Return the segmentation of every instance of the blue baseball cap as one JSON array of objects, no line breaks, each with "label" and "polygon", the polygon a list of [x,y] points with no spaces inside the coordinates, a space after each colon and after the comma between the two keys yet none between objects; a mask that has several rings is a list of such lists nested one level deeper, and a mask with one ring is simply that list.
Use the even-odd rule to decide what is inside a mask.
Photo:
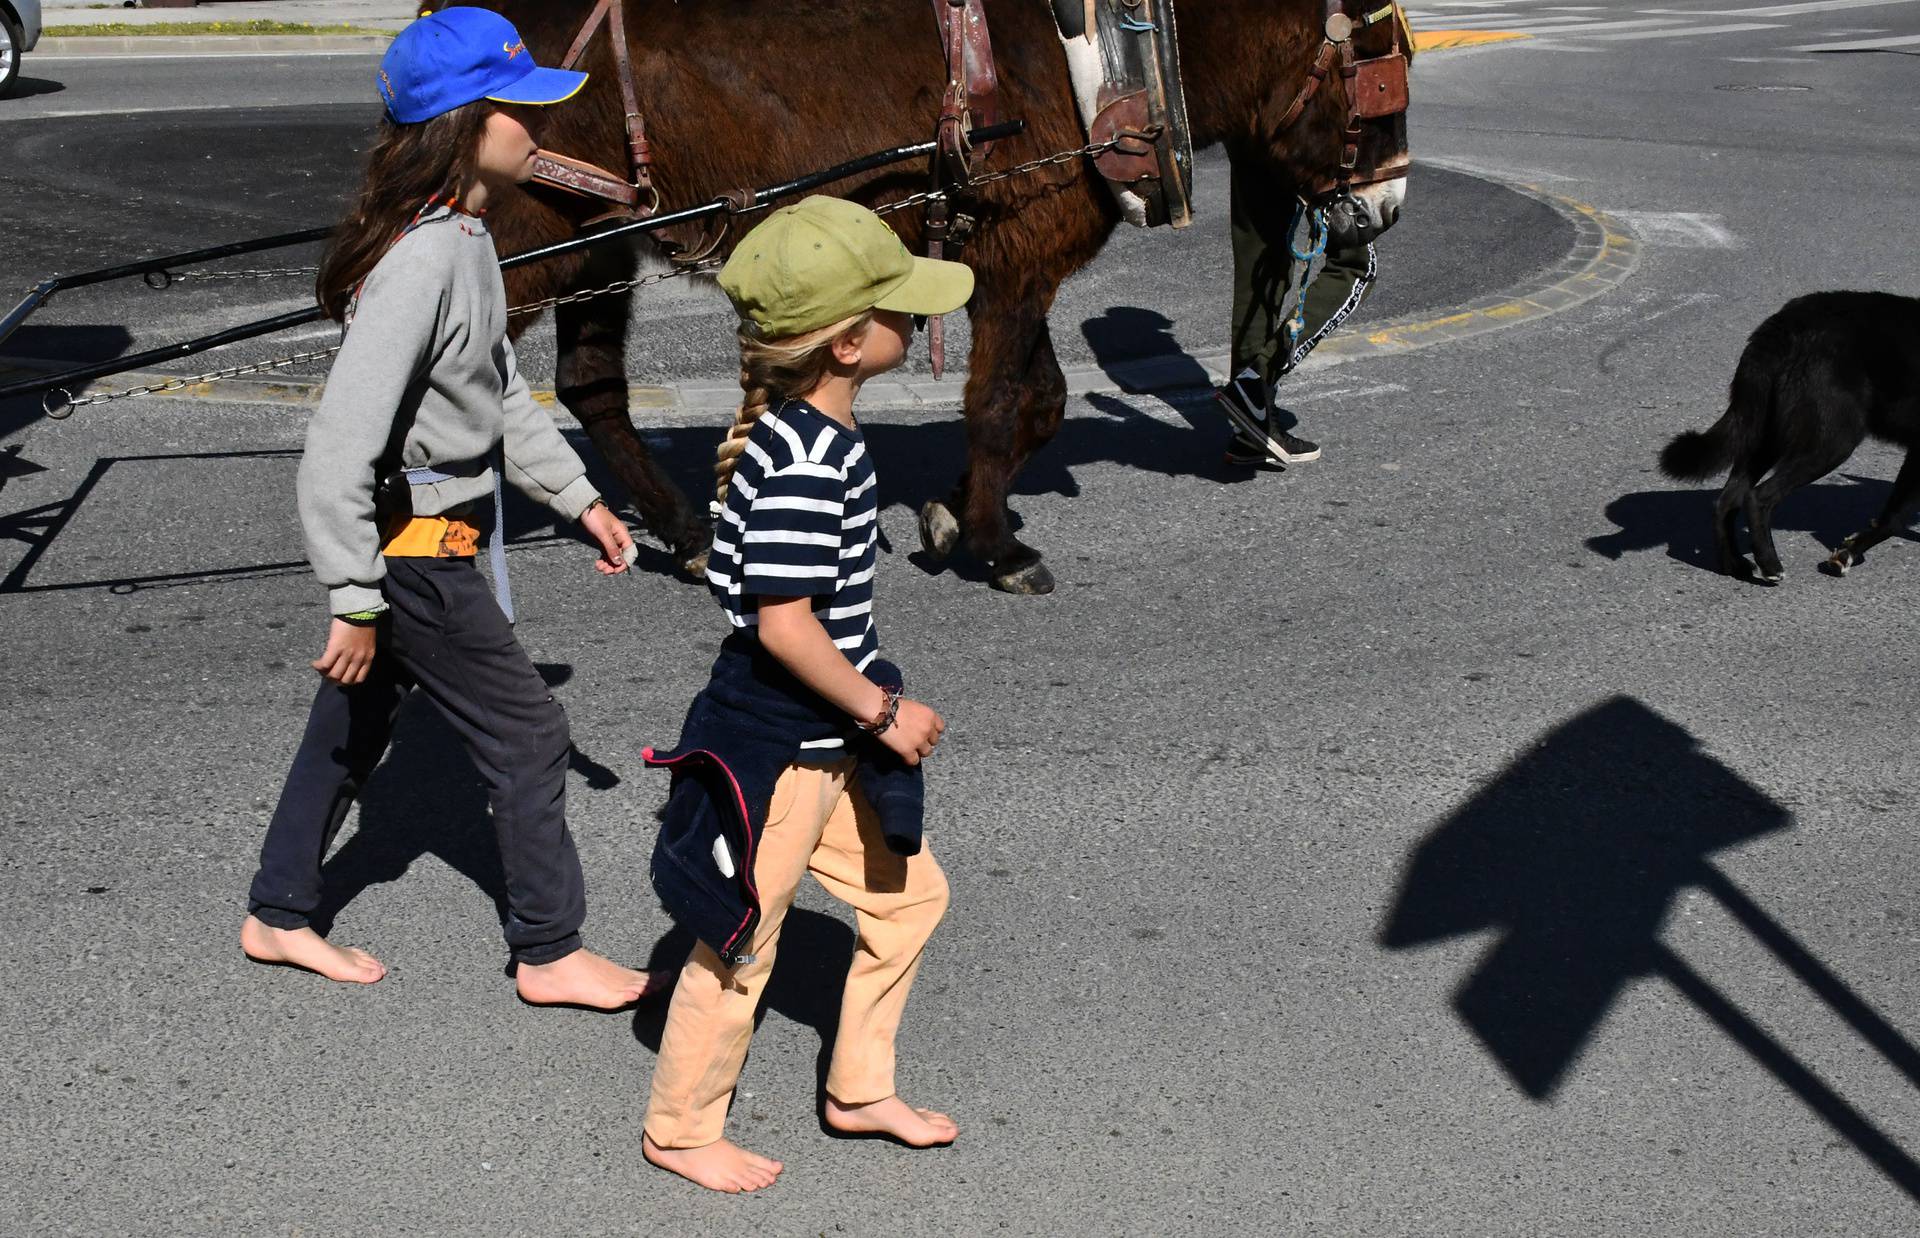
[{"label": "blue baseball cap", "polygon": [[415,20],[400,32],[384,54],[376,80],[391,119],[400,123],[418,123],[482,99],[515,104],[547,105],[569,99],[585,85],[588,74],[537,66],[511,22],[486,8],[450,7]]}]

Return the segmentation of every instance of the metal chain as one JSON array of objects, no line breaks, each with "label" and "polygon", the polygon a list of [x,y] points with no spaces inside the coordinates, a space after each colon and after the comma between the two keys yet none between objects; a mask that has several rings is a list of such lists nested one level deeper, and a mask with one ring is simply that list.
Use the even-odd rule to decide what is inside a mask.
[{"label": "metal chain", "polygon": [[1084,157],[1094,157],[1112,149],[1124,140],[1143,135],[1121,134],[1112,139],[1034,159],[1000,171],[973,176],[957,190],[929,190],[874,208],[876,214],[887,215],[909,207],[949,197],[956,192],[970,192],[980,186],[1022,175],[1051,166],[1070,164]]},{"label": "metal chain", "polygon": [[608,295],[631,291],[709,270],[718,269],[723,263],[715,258],[638,278],[618,281],[601,287],[556,296],[510,308],[506,311],[510,317],[540,312],[546,309]]},{"label": "metal chain", "polygon": [[252,374],[287,368],[313,361],[329,358],[340,350],[337,344],[324,349],[290,355],[267,361],[229,367],[190,376],[177,377],[161,382],[74,398],[65,388],[49,391],[43,399],[43,409],[50,418],[63,420],[79,408],[145,395],[160,394],[206,383]]},{"label": "metal chain", "polygon": [[[170,379],[166,381],[75,398],[63,388],[48,392],[42,402],[48,417],[63,419],[79,408],[147,395],[159,394],[226,379],[277,370],[333,356],[341,346],[336,344],[330,348]],[[970,193],[978,187],[1105,153],[1123,141],[1151,135],[1121,134],[1114,138],[1041,157],[999,171],[971,177],[963,187],[923,191],[873,209],[882,216],[960,193]],[[721,267],[721,260],[711,259],[634,279],[616,281],[605,286],[555,296],[507,309],[508,316],[520,316],[603,296],[624,293]],[[172,280],[223,278],[266,278],[283,275],[311,273],[314,268],[290,268],[274,270],[166,273]],[[733,214],[755,213],[771,205],[763,203]]]},{"label": "metal chain", "polygon": [[167,271],[155,273],[163,277],[163,281],[156,286],[149,277],[149,286],[163,288],[169,283],[217,280],[261,280],[291,276],[317,274],[319,268],[315,266],[303,267],[268,269],[245,269],[229,271],[187,271],[181,272]]}]

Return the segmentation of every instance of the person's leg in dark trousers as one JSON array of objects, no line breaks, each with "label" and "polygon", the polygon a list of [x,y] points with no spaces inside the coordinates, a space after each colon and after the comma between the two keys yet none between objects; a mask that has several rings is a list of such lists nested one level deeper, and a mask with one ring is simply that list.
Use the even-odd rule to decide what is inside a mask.
[{"label": "person's leg in dark trousers", "polygon": [[571,745],[567,717],[517,639],[483,575],[466,559],[389,559],[387,596],[393,611],[391,652],[460,738],[483,781],[489,798],[507,886],[505,936],[515,961],[545,964],[578,949],[585,912],[584,880],[565,816],[566,776]]},{"label": "person's leg in dark trousers", "polygon": [[[385,749],[397,703],[411,684],[426,693],[461,739],[488,789],[507,883],[507,940],[523,998],[612,1008],[629,1003],[648,990],[648,978],[581,950],[579,930],[584,918],[584,880],[565,816],[565,780],[571,745],[565,714],[519,644],[485,580],[468,559],[389,558],[383,591],[391,607],[382,627],[376,670],[396,686],[390,698],[370,693],[365,699],[390,702],[378,729],[371,705],[364,719],[322,692],[327,709],[317,707],[269,837],[254,900],[258,907],[283,910],[282,921],[304,923],[304,912],[319,904],[319,864],[354,795]],[[369,978],[339,975],[303,957],[289,960],[340,980]],[[373,680],[351,689],[334,689],[350,704]]]},{"label": "person's leg in dark trousers", "polygon": [[305,927],[322,900],[322,863],[356,797],[389,746],[396,714],[410,687],[390,648],[381,646],[365,681],[348,688],[325,680],[316,694],[300,746],[297,750],[262,847],[260,864],[249,893],[249,913],[271,927],[290,930]]},{"label": "person's leg in dark trousers", "polygon": [[1272,355],[1280,362],[1263,371],[1274,384],[1363,304],[1371,289],[1376,271],[1376,257],[1371,244],[1363,243],[1341,248],[1328,248],[1324,264],[1305,292],[1304,323],[1296,350],[1297,359],[1279,357],[1280,347],[1277,343]]},{"label": "person's leg in dark trousers", "polygon": [[1235,429],[1224,456],[1231,465],[1255,467],[1304,462],[1319,458],[1316,444],[1291,434],[1269,419],[1272,383],[1288,360],[1285,354],[1285,307],[1295,273],[1290,230],[1294,221],[1294,201],[1290,193],[1255,177],[1233,172],[1230,182],[1230,230],[1234,260],[1234,295],[1229,382],[1217,392],[1217,401]]},{"label": "person's leg in dark trousers", "polygon": [[384,977],[385,968],[366,951],[333,945],[313,932],[308,921],[322,901],[322,863],[357,794],[388,748],[395,716],[411,685],[391,650],[384,622],[380,644],[366,680],[350,687],[322,682],[262,846],[261,861],[249,891],[249,915],[241,930],[243,951],[257,961],[302,967],[341,982],[372,983]]},{"label": "person's leg in dark trousers", "polygon": [[580,930],[585,914],[585,881],[566,817],[566,780],[571,747],[567,717],[525,652],[482,575],[468,559],[389,558],[387,595],[394,614],[394,653],[405,672],[432,701],[464,743],[487,788],[506,881],[506,935],[519,995],[529,1002],[617,1009],[672,983],[672,971],[655,976],[619,966],[581,946]]},{"label": "person's leg in dark trousers", "polygon": [[1281,314],[1292,271],[1291,253],[1285,231],[1291,220],[1291,207],[1283,203],[1266,203],[1248,200],[1257,196],[1244,175],[1230,173],[1230,230],[1233,254],[1234,288],[1230,373],[1236,376],[1250,368],[1263,378],[1273,372],[1281,341]]}]

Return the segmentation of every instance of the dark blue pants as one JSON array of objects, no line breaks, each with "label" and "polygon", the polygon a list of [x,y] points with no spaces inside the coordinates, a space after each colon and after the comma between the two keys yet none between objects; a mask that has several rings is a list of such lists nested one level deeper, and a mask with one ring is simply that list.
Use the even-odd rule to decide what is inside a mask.
[{"label": "dark blue pants", "polygon": [[522,648],[472,559],[389,558],[383,591],[391,609],[381,623],[377,656],[366,681],[351,687],[322,683],[262,848],[261,864],[250,891],[250,912],[275,928],[303,928],[322,900],[322,862],[356,795],[387,749],[399,707],[415,687],[429,697],[464,743],[488,790],[506,881],[506,940],[515,961],[549,963],[579,948],[584,912],[584,879],[565,817],[565,781],[571,748],[567,718]]}]

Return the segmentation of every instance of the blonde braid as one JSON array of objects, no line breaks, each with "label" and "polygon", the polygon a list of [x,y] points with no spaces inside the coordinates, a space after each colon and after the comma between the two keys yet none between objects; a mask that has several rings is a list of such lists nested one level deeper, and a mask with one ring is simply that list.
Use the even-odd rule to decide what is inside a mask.
[{"label": "blonde braid", "polygon": [[751,322],[743,321],[738,332],[743,397],[730,430],[716,450],[715,475],[715,503],[725,506],[731,479],[754,425],[763,416],[775,399],[800,398],[815,390],[826,378],[832,362],[831,344],[844,334],[861,332],[872,320],[872,310],[798,336],[772,340],[764,340]]}]

